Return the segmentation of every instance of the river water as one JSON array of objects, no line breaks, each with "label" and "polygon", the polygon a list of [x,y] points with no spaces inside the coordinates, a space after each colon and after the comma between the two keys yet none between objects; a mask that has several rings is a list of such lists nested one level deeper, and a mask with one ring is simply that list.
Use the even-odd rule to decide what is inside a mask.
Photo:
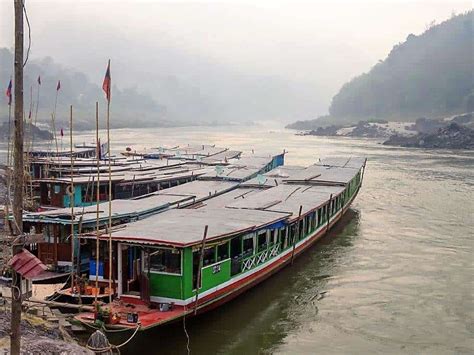
[{"label": "river water", "polygon": [[[288,151],[285,164],[310,164],[323,157],[342,156],[367,156],[368,162],[362,188],[350,211],[327,236],[288,267],[258,286],[218,309],[186,322],[186,329],[190,339],[189,347],[192,354],[249,354],[266,353],[289,354],[340,353],[408,353],[419,354],[474,353],[474,154],[470,152],[408,149],[384,146],[373,140],[300,136],[283,129],[223,127],[199,128],[121,129],[112,131],[113,150],[117,152],[128,146],[137,149],[163,144],[186,143],[210,143],[260,153]],[[186,339],[183,323],[138,336],[132,347],[123,349],[122,353],[165,354],[186,354]],[[93,132],[84,132],[77,136],[77,141],[92,142]]]}]

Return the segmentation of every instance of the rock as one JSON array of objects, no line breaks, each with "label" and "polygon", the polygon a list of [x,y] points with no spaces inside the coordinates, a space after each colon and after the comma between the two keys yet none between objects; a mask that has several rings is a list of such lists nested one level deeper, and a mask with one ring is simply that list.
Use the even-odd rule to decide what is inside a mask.
[{"label": "rock", "polygon": [[409,137],[404,137],[397,135],[392,136],[382,144],[387,145],[409,147],[451,149],[474,149],[474,130],[469,128],[469,127],[452,122],[445,127],[438,129],[436,133],[429,134],[425,133],[421,133],[415,136]]},{"label": "rock", "polygon": [[[47,130],[41,129],[36,126],[32,124],[30,133],[30,126],[26,124],[24,128],[25,130],[25,141],[31,140],[30,136],[33,135],[36,140],[53,140],[53,134]],[[7,141],[8,139],[9,126],[8,122],[4,122],[0,127],[0,141]],[[13,132],[13,122],[10,128],[10,132]]]},{"label": "rock", "polygon": [[333,126],[323,127],[318,127],[317,129],[313,130],[312,130],[308,133],[307,134],[309,135],[322,136],[336,136],[338,135],[338,131],[344,127],[340,126],[332,125]]}]

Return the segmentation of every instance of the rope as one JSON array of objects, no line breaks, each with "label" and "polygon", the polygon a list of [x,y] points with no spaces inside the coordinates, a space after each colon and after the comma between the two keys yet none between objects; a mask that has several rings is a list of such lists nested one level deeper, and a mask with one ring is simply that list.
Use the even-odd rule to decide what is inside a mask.
[{"label": "rope", "polygon": [[[186,328],[186,317],[187,311],[186,302],[184,305],[183,324],[183,328],[185,335],[187,339],[186,345],[187,353],[188,355],[191,353],[190,348],[190,338]],[[183,281],[181,279],[180,285],[180,289],[181,297],[184,298],[183,289],[183,284],[182,286]]]},{"label": "rope", "polygon": [[28,61],[30,52],[31,44],[31,28],[25,5],[23,0],[23,9],[28,28],[28,46],[25,60],[23,64],[23,67],[25,67]]},{"label": "rope", "polygon": [[[86,346],[89,350],[96,352],[101,353],[109,351],[116,350],[120,353],[119,347],[120,348],[128,344],[134,337],[137,333],[140,328],[142,324],[138,323],[131,337],[124,342],[118,345],[108,343],[108,339],[107,338],[104,333],[97,329],[96,333],[92,334]],[[94,334],[95,334],[98,332],[104,336],[107,341],[108,345],[100,348],[89,345],[89,342],[93,342],[98,339],[94,339]],[[102,327],[103,330],[107,331],[103,326]]]}]

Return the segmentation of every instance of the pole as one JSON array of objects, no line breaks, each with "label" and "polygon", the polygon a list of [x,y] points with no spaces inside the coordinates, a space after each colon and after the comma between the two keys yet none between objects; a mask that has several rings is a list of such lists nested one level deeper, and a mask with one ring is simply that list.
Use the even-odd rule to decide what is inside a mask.
[{"label": "pole", "polygon": [[[108,204],[109,208],[108,225],[108,236],[109,258],[109,273],[108,277],[109,281],[109,303],[113,302],[112,301],[112,279],[113,275],[112,270],[112,191],[111,168],[111,156],[110,125],[110,98],[108,98],[107,103],[107,143],[108,165]],[[110,66],[110,60],[109,63]]]},{"label": "pole", "polygon": [[96,195],[96,265],[95,290],[94,295],[95,293],[95,304],[97,304],[98,277],[99,269],[99,254],[100,250],[99,247],[100,227],[99,222],[99,218],[100,210],[99,212],[100,190],[100,162],[99,158],[100,153],[99,128],[99,109],[98,102],[96,102],[96,150],[97,148],[96,155],[97,176]]},{"label": "pole", "polygon": [[[23,203],[24,174],[23,139],[23,47],[24,43],[23,38],[23,0],[14,0],[15,28],[14,78],[14,99],[15,97],[14,122],[15,128],[13,150],[14,148],[13,175],[15,182],[13,196],[13,201],[14,235],[20,236],[13,245],[13,255],[18,254],[22,249],[22,239],[23,227],[22,223]],[[10,351],[12,355],[20,354],[20,329],[22,301],[21,282],[21,275],[13,271],[12,294],[11,317]]]},{"label": "pole", "polygon": [[198,300],[199,292],[199,288],[201,281],[201,271],[203,263],[203,258],[205,246],[208,230],[208,225],[206,225],[204,231],[204,233],[201,246],[200,256],[198,268],[197,280],[196,289],[196,293],[194,309],[194,315],[198,314],[197,313]]},{"label": "pole", "polygon": [[54,111],[52,115],[53,134],[55,140],[56,150],[58,153],[58,146],[56,130],[55,124],[56,118],[57,105],[58,97],[59,90],[57,88],[55,98]]},{"label": "pole", "polygon": [[7,227],[6,231],[9,235],[13,233],[10,221],[8,217],[9,215],[9,205],[11,202],[11,177],[12,173],[11,168],[11,150],[10,148],[12,143],[11,140],[11,102],[9,103],[8,124],[8,132],[7,155],[7,168],[6,172],[7,180],[7,202],[5,205],[5,224]]},{"label": "pole", "polygon": [[330,198],[327,207],[327,211],[326,216],[327,220],[326,233],[329,231],[330,219],[330,212],[332,199],[333,195],[331,193]]},{"label": "pole", "polygon": [[299,228],[302,211],[302,205],[300,205],[299,210],[299,214],[298,214],[296,234],[293,239],[292,253],[291,258],[291,265],[293,265],[294,259],[295,250],[296,246],[296,239],[300,232],[300,228]]},{"label": "pole", "polygon": [[[41,84],[38,80],[38,85],[37,96],[35,112],[34,124],[36,127],[37,123],[37,119],[39,107],[40,91]],[[34,146],[34,133],[32,137],[32,141],[31,143],[32,147],[31,149],[33,152]]]},{"label": "pole", "polygon": [[71,232],[70,230],[71,236],[71,295],[74,291],[75,277],[74,267],[75,263],[75,259],[74,254],[75,256],[74,219],[75,219],[74,212],[74,196],[75,198],[73,171],[74,171],[73,148],[73,140],[72,136],[73,130],[73,109],[71,104],[70,109],[70,165],[71,169],[70,180],[70,196],[71,218]]}]

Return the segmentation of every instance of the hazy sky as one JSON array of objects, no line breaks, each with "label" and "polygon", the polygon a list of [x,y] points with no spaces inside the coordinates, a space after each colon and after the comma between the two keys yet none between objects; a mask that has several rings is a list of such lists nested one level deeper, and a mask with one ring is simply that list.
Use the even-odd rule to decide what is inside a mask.
[{"label": "hazy sky", "polygon": [[[344,1],[287,1],[283,0],[227,1],[91,1],[69,0],[54,1],[26,0],[32,28],[32,57],[50,56],[63,65],[83,70],[93,81],[100,82],[107,57],[112,58],[115,83],[120,86],[134,86],[147,91],[153,90],[151,83],[143,84],[144,73],[150,72],[158,75],[176,75],[186,82],[205,87],[213,84],[226,86],[216,77],[207,82],[206,77],[219,76],[225,70],[233,75],[266,76],[288,82],[292,89],[301,85],[301,94],[309,104],[298,116],[314,116],[325,113],[332,97],[344,82],[367,70],[380,59],[384,59],[394,44],[404,41],[409,33],[420,34],[432,20],[440,22],[449,18],[453,12],[463,12],[472,8],[472,1],[390,1],[386,0]],[[0,47],[13,47],[13,0],[0,0]]]}]

